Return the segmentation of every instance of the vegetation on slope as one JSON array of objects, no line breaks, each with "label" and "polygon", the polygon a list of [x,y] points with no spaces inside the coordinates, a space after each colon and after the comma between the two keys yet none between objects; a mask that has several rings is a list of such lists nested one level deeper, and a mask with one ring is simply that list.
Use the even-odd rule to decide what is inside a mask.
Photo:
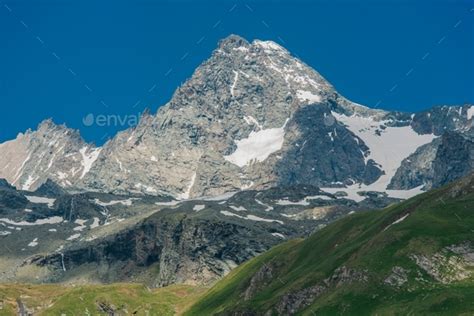
[{"label": "vegetation on slope", "polygon": [[134,284],[119,284],[109,285],[91,285],[77,286],[47,285],[24,285],[10,284],[0,285],[0,315],[18,315],[19,309],[38,315],[109,315],[113,313],[117,315],[179,315],[202,294],[203,288],[184,285],[176,285],[152,290],[142,285]]},{"label": "vegetation on slope", "polygon": [[353,214],[329,225],[305,240],[293,240],[278,246],[240,266],[208,291],[186,314],[193,315],[237,314],[241,315],[336,314],[472,314],[474,306],[474,178],[471,176],[456,183],[421,195],[383,210]]}]

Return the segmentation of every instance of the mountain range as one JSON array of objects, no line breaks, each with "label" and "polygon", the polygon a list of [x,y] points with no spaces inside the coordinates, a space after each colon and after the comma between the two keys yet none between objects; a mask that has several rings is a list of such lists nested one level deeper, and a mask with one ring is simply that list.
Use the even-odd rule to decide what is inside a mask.
[{"label": "mountain range", "polygon": [[[85,143],[77,131],[55,124],[50,119],[42,122],[35,131],[28,130],[13,140],[0,144],[0,176],[22,190],[34,190],[49,178],[69,190],[123,193],[168,194],[180,199],[217,195],[243,190],[302,184],[318,186],[331,193],[343,192],[357,201],[363,199],[357,192],[374,191],[398,198],[405,198],[456,179],[473,169],[473,127],[474,106],[468,104],[460,106],[439,106],[420,113],[405,113],[371,109],[343,98],[321,75],[274,42],[256,40],[251,43],[240,37],[232,35],[221,41],[211,57],[199,66],[189,80],[177,89],[170,101],[159,109],[156,114],[144,113],[137,126],[122,131],[101,147]],[[465,162],[453,167],[448,166],[452,158]]]}]

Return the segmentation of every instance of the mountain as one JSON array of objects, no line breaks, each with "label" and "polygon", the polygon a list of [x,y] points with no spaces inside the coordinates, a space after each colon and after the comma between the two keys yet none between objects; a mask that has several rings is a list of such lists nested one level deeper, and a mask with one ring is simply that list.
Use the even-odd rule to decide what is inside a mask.
[{"label": "mountain", "polygon": [[474,310],[474,219],[471,214],[474,209],[474,174],[446,186],[429,192],[377,212],[362,212],[345,217],[326,227],[304,240],[295,239],[282,244],[240,266],[210,289],[185,315],[295,315],[343,314],[356,315],[379,314],[445,314],[468,315]]},{"label": "mountain", "polygon": [[101,149],[89,144],[85,143],[77,131],[70,129],[63,125],[56,125],[52,120],[48,119],[39,124],[35,131],[28,130],[24,134],[20,133],[16,139],[0,144],[0,177],[5,179],[10,183],[23,190],[34,190],[50,178],[64,187],[69,187],[85,176],[94,162]]},{"label": "mountain", "polygon": [[[397,113],[370,109],[349,101],[343,97],[318,73],[291,55],[287,50],[275,43],[256,40],[251,43],[237,36],[231,36],[221,41],[209,59],[197,68],[192,77],[177,90],[168,104],[160,108],[155,116],[147,113],[136,128],[125,131],[106,144],[91,172],[84,178],[83,186],[97,190],[140,191],[147,193],[166,192],[180,198],[213,195],[250,188],[259,189],[281,185],[307,184],[323,187],[350,186],[350,190],[371,191],[385,191],[400,164],[419,147],[431,142],[446,131],[465,132],[471,127],[473,106],[465,106],[435,109],[425,114]],[[404,197],[397,189],[409,190],[420,186],[399,187],[393,182],[391,196]]]},{"label": "mountain", "polygon": [[[256,40],[251,43],[240,37],[232,35],[221,41],[213,53],[174,94],[170,101],[159,109],[156,114],[144,113],[137,126],[121,132],[101,147],[97,148],[84,142],[76,132],[48,121],[43,122],[35,132],[29,131],[13,140],[0,145],[0,176],[21,189],[34,190],[49,178],[64,187],[73,190],[111,192],[118,194],[138,193],[152,195],[168,194],[180,199],[209,196],[250,189],[258,190],[281,186],[306,185],[318,186],[330,193],[345,194],[355,201],[360,201],[373,191],[396,198],[405,198],[446,183],[472,170],[471,145],[474,105],[440,106],[421,113],[403,113],[371,109],[348,100],[339,94],[321,75],[274,42]],[[453,134],[469,163],[455,171],[445,164],[449,155],[441,155],[444,147],[439,145],[445,132]]]}]

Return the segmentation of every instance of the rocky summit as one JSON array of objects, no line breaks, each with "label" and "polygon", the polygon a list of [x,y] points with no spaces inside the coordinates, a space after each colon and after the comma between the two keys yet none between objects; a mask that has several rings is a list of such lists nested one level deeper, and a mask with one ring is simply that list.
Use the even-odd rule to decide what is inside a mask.
[{"label": "rocky summit", "polygon": [[[403,113],[371,109],[343,98],[321,75],[274,42],[255,40],[251,43],[238,36],[232,35],[220,42],[212,54],[176,92],[168,103],[160,107],[156,114],[144,113],[137,126],[122,131],[101,147],[86,144],[77,132],[48,120],[41,123],[36,131],[30,131],[0,145],[0,176],[22,190],[34,190],[49,178],[65,188],[76,190],[156,195],[169,194],[179,199],[218,195],[228,192],[302,184],[318,186],[330,193],[341,192],[356,201],[362,200],[365,192],[380,192],[396,198],[405,198],[460,177],[473,169],[472,148],[474,105],[442,106],[420,113]],[[446,146],[456,146],[469,162],[461,168],[449,168],[446,164],[450,150]]]}]

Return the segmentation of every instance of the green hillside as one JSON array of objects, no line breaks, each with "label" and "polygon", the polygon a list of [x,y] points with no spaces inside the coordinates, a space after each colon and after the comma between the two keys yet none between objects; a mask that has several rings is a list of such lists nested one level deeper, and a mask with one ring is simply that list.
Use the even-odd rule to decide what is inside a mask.
[{"label": "green hillside", "polygon": [[182,285],[175,285],[158,289],[149,289],[143,285],[127,283],[118,283],[111,285],[92,285],[66,286],[54,284],[46,285],[4,284],[0,286],[0,315],[18,315],[21,309],[25,314],[42,315],[159,315],[179,315],[184,310],[202,294],[204,288]]},{"label": "green hillside", "polygon": [[186,314],[197,315],[233,314],[238,315],[322,315],[343,314],[360,315],[375,314],[379,315],[460,314],[474,315],[474,177],[472,176],[445,187],[426,193],[380,211],[364,212],[351,215],[329,225],[305,240],[293,240],[278,246],[240,266],[208,291]]}]

